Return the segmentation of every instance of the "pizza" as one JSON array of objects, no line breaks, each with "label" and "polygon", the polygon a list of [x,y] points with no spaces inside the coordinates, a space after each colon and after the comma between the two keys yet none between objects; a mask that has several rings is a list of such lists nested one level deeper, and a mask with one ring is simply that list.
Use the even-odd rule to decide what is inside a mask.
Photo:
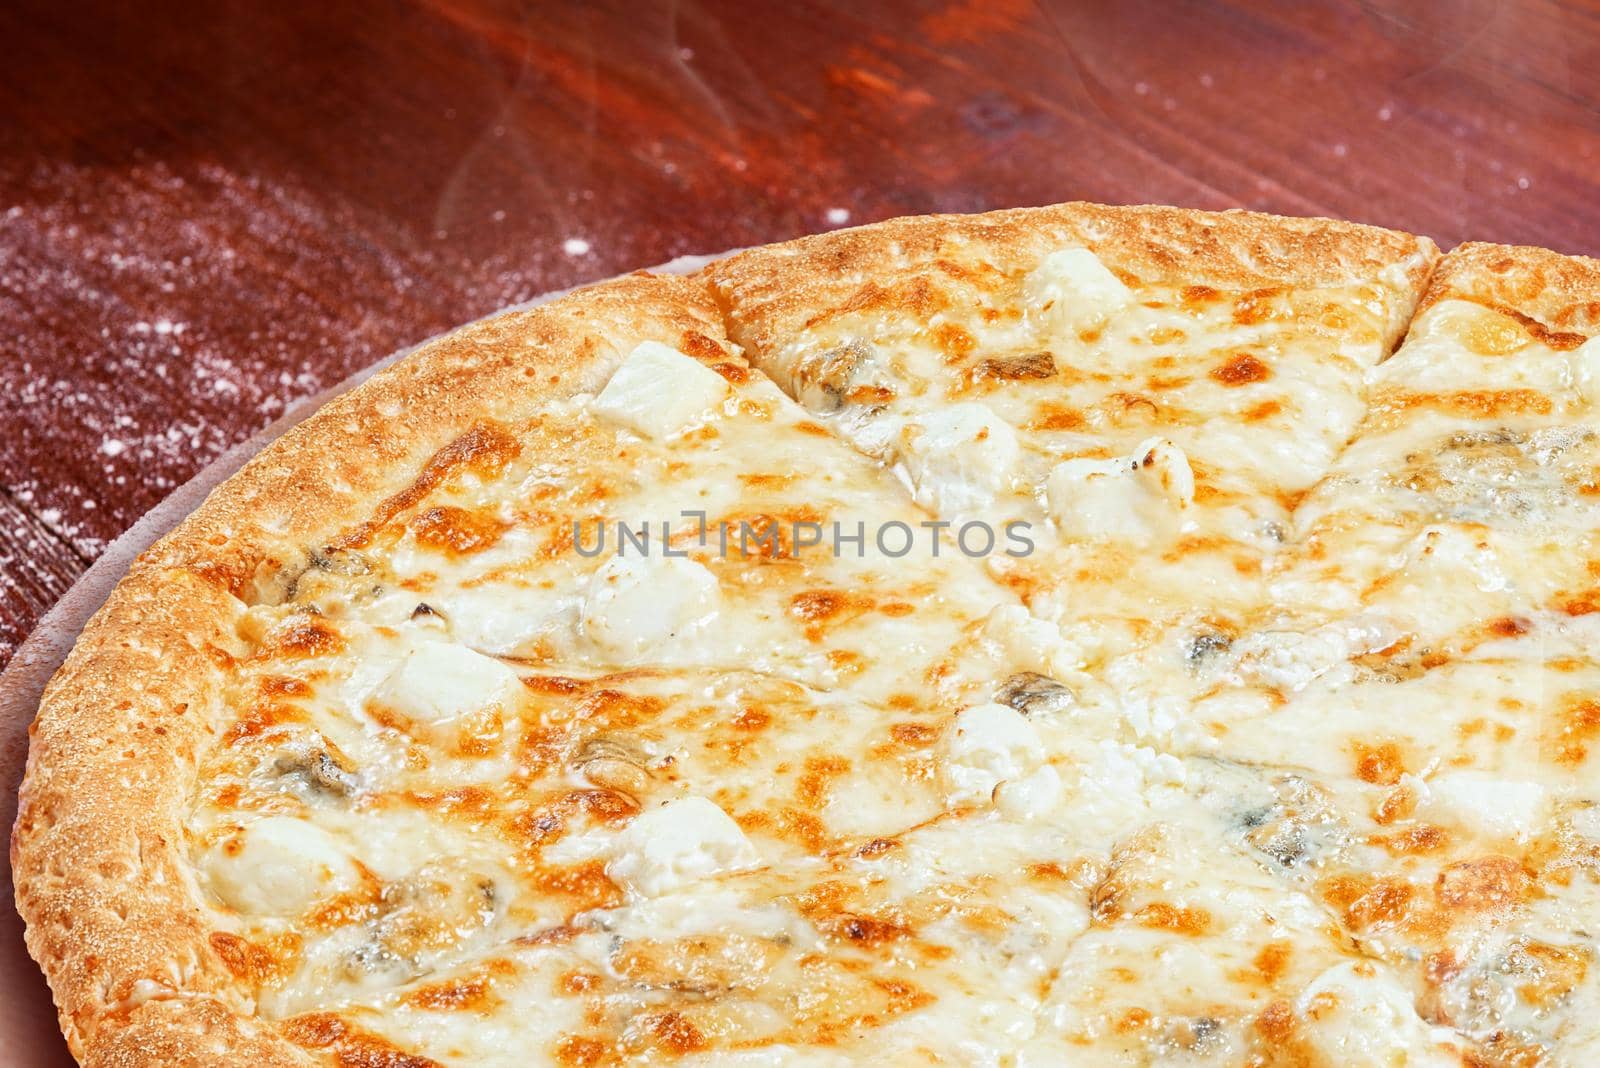
[{"label": "pizza", "polygon": [[1600,1054],[1600,659],[1600,261],[1477,243],[1442,256],[1428,239],[1334,220],[1073,204],[997,213],[895,220],[738,253],[688,277],[636,274],[477,323],[429,344],[288,432],[140,559],[89,626],[41,702],[13,845],[17,900],[72,1051],[83,1064],[264,1066],[965,1064],[1580,1065]]}]

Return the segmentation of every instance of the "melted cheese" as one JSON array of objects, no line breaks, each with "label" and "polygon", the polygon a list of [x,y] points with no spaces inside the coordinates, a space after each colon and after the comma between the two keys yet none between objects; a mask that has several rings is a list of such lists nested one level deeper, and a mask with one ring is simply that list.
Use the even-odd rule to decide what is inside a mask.
[{"label": "melted cheese", "polygon": [[1335,966],[1312,980],[1295,1003],[1307,1045],[1320,1063],[1358,1068],[1380,1068],[1397,1062],[1442,1068],[1460,1063],[1463,1050],[1447,1028],[1430,1027],[1419,1017],[1411,995],[1392,980],[1378,976],[1375,966],[1355,961]]},{"label": "melted cheese", "polygon": [[[1600,757],[1598,437],[1591,424],[1600,342],[1549,341],[1517,317],[1458,300],[1430,307],[1395,357],[1383,359],[1410,292],[1397,271],[1324,289],[1236,292],[1144,282],[1082,247],[1057,248],[1006,277],[952,246],[960,270],[907,275],[905,307],[864,299],[759,352],[800,403],[730,352],[705,360],[705,339],[665,338],[635,347],[598,395],[553,403],[500,434],[497,463],[420,484],[416,498],[286,579],[283,602],[250,605],[187,830],[218,956],[289,1036],[315,1047],[334,1025],[365,1036],[357,1054],[474,1065],[955,1063],[1416,1064],[1588,1056],[1600,1041],[1600,973],[1592,933],[1600,826],[1592,785]],[[1035,552],[969,557],[951,529],[970,520],[1028,522]],[[914,534],[903,553],[874,537],[889,524]]]},{"label": "melted cheese", "polygon": [[1549,813],[1549,788],[1537,782],[1511,780],[1473,771],[1443,772],[1417,787],[1419,815],[1440,823],[1461,825],[1491,840],[1507,839],[1523,843],[1547,825]]}]

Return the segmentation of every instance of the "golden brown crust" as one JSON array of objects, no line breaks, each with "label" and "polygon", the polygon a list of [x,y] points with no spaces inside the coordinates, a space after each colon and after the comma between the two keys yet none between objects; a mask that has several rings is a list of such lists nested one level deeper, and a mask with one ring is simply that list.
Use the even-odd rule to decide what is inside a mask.
[{"label": "golden brown crust", "polygon": [[206,948],[191,875],[184,865],[179,814],[187,802],[198,756],[209,734],[204,712],[218,700],[222,671],[207,646],[226,656],[234,607],[223,593],[197,578],[147,571],[122,583],[97,615],[44,695],[35,725],[12,849],[16,891],[31,953],[50,979],[70,1047],[82,1058],[100,1018],[141,997],[190,992],[228,996],[225,974]]},{"label": "golden brown crust", "polygon": [[[1202,283],[1222,289],[1248,289],[1269,286],[1332,286],[1370,279],[1397,265],[1402,273],[1395,281],[1419,290],[1438,254],[1435,245],[1424,237],[1336,220],[1281,217],[1243,211],[1207,212],[1160,206],[1107,206],[1077,202],[967,216],[940,215],[897,219],[751,250],[712,265],[707,271],[725,300],[742,309],[732,326],[737,341],[763,351],[822,312],[848,305],[865,284],[928,268],[965,281],[976,279],[975,265],[1009,275],[1032,268],[1049,252],[1067,245],[1087,246],[1112,270],[1148,283]],[[1410,307],[1400,309],[1397,334]]]},{"label": "golden brown crust", "polygon": [[274,1028],[207,998],[148,1002],[100,1030],[82,1062],[88,1068],[147,1068],[153,1064],[169,1068],[209,1068],[229,1064],[248,1065],[252,1068],[307,1068],[320,1062],[282,1038]]},{"label": "golden brown crust", "polygon": [[252,994],[232,979],[208,941],[207,910],[186,858],[182,819],[193,795],[197,765],[217,730],[227,665],[245,649],[234,628],[248,602],[274,596],[278,577],[410,482],[429,457],[485,420],[515,420],[546,401],[598,388],[631,347],[649,338],[703,353],[722,336],[717,309],[703,283],[677,278],[637,275],[582,291],[545,307],[508,313],[434,341],[290,431],[214,492],[189,520],[143,555],[91,622],[41,699],[12,845],[16,892],[30,950],[50,980],[69,1047],[88,1064],[309,1064],[314,1060],[252,1017]]},{"label": "golden brown crust", "polygon": [[199,568],[232,581],[237,592],[270,587],[278,569],[298,563],[283,553],[325,542],[381,500],[403,489],[428,458],[479,422],[514,420],[548,399],[598,389],[628,350],[644,338],[661,338],[679,346],[687,334],[721,338],[721,318],[702,285],[686,279],[636,274],[531,310],[512,311],[472,325],[437,340],[327,406],[289,432],[216,491],[186,522],[148,551],[135,566]]},{"label": "golden brown crust", "polygon": [[1600,332],[1600,260],[1561,254],[1537,247],[1468,243],[1457,247],[1440,261],[1418,310],[1446,299],[1467,299],[1531,318],[1550,330],[1593,336]]}]

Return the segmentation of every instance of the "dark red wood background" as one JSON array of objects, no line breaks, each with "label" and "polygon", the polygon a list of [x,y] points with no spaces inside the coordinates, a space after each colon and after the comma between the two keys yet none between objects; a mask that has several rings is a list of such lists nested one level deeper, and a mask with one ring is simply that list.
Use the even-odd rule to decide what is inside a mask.
[{"label": "dark red wood background", "polygon": [[394,349],[514,300],[667,259],[906,213],[973,210],[1078,198],[1327,214],[1420,230],[1446,244],[1473,237],[1600,253],[1600,7],[1552,0],[1340,3],[966,0],[755,4],[746,0],[543,4],[467,0],[149,3],[11,0],[0,9],[0,603],[0,662],[107,542],[202,465],[298,399]]}]

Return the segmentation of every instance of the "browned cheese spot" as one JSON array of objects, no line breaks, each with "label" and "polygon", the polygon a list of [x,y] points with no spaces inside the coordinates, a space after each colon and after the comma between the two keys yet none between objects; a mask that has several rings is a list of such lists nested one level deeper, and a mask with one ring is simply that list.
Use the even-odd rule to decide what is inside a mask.
[{"label": "browned cheese spot", "polygon": [[1267,380],[1272,374],[1271,369],[1261,360],[1249,353],[1237,353],[1225,362],[1213,368],[1209,373],[1211,378],[1224,386],[1237,387]]}]

